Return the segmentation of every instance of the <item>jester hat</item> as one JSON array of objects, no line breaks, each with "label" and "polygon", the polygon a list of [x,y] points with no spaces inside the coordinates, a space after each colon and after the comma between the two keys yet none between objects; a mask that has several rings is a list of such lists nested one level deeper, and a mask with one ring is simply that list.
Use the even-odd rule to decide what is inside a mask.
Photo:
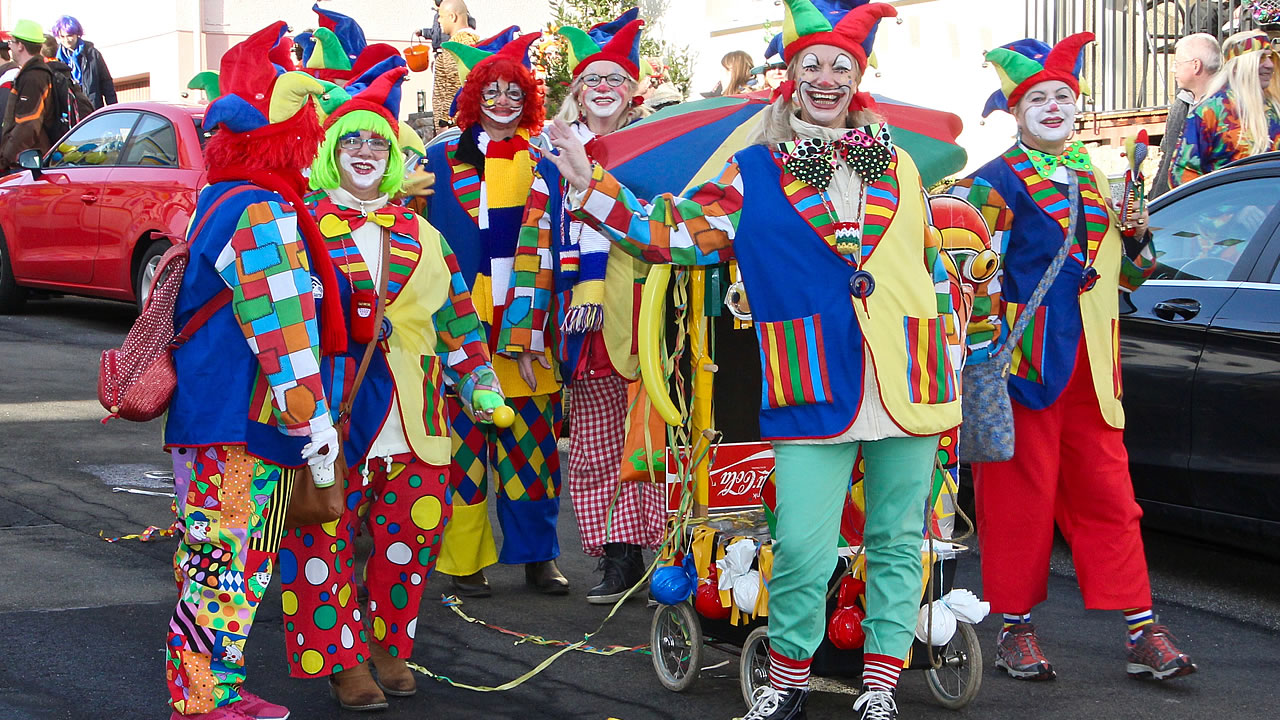
[{"label": "jester hat", "polygon": [[457,59],[460,82],[465,84],[468,75],[476,68],[492,58],[505,57],[516,61],[526,68],[531,68],[528,52],[531,43],[542,35],[537,31],[517,36],[519,26],[510,26],[491,38],[483,40],[474,47],[452,41],[442,42],[441,49],[447,51]]},{"label": "jester hat", "polygon": [[1001,88],[990,97],[983,112],[984,117],[997,110],[1010,111],[1031,87],[1042,82],[1056,80],[1065,83],[1078,96],[1082,90],[1080,75],[1083,60],[1082,51],[1085,44],[1095,39],[1093,33],[1087,31],[1068,36],[1052,47],[1036,39],[1029,38],[1013,42],[986,52],[985,59],[994,66],[1000,78]]},{"label": "jester hat", "polygon": [[625,69],[634,81],[640,78],[640,60],[639,56],[640,34],[644,21],[638,18],[639,8],[633,7],[614,20],[592,26],[587,32],[572,26],[562,26],[556,32],[569,41],[569,61],[572,68],[572,77],[575,79],[594,61],[613,61]]},{"label": "jester hat", "polygon": [[285,34],[287,27],[282,20],[256,32],[240,43],[230,48],[222,57],[218,79],[220,94],[207,108],[203,125],[207,131],[220,125],[232,133],[246,133],[280,123],[293,117],[307,106],[309,98],[323,94],[325,88],[314,78],[302,72],[283,72],[272,60],[273,51],[282,45],[293,46]]},{"label": "jester hat", "polygon": [[340,118],[353,111],[364,110],[375,113],[384,119],[398,137],[400,127],[398,120],[401,97],[401,86],[408,72],[404,59],[397,56],[376,65],[343,89],[350,97],[330,113],[324,124],[326,129],[333,126]]},{"label": "jester hat", "polygon": [[789,63],[801,50],[814,45],[823,44],[838,47],[850,53],[858,62],[860,70],[865,71],[878,22],[885,17],[897,17],[897,10],[892,5],[876,2],[854,3],[816,0],[785,0],[785,12],[782,45],[782,58]]}]

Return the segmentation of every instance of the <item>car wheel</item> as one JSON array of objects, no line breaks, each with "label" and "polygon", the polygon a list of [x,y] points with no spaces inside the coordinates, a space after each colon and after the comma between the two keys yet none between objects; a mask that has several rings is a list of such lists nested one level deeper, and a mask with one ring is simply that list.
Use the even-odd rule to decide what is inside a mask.
[{"label": "car wheel", "polygon": [[10,257],[5,239],[0,234],[0,313],[12,313],[20,310],[25,301],[27,294],[26,290],[17,285],[13,272]]},{"label": "car wheel", "polygon": [[161,257],[169,247],[169,243],[162,241],[157,241],[149,245],[143,254],[136,270],[134,287],[139,313],[144,308],[159,265]]}]

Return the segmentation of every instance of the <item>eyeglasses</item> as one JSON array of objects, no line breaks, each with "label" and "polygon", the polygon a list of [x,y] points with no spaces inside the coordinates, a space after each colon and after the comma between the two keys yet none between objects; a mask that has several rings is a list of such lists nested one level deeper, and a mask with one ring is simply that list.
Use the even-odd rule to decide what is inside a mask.
[{"label": "eyeglasses", "polygon": [[493,88],[487,88],[482,91],[481,96],[483,100],[490,102],[496,102],[500,97],[504,96],[513,103],[519,103],[523,102],[525,98],[525,94],[523,90],[517,87],[510,86],[504,91]]},{"label": "eyeglasses", "polygon": [[389,152],[391,145],[390,141],[381,137],[376,137],[362,138],[358,136],[347,136],[340,139],[339,143],[339,147],[344,150],[355,152],[359,151],[366,143],[372,152]]},{"label": "eyeglasses", "polygon": [[582,76],[582,80],[585,85],[591,87],[595,87],[600,85],[602,81],[607,83],[611,87],[619,87],[628,80],[627,76],[619,73],[611,73],[607,75],[602,75],[595,73],[591,73]]},{"label": "eyeglasses", "polygon": [[1024,101],[1028,106],[1039,107],[1048,104],[1051,100],[1059,105],[1074,106],[1076,101],[1074,95],[1068,92],[1061,92],[1051,96],[1038,93],[1025,96]]}]

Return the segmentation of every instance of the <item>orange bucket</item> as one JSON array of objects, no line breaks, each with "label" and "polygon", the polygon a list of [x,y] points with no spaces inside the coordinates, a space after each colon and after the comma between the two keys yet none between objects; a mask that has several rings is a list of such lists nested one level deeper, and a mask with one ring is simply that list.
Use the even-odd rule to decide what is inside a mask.
[{"label": "orange bucket", "polygon": [[432,47],[428,44],[417,42],[404,49],[403,54],[410,70],[417,72],[427,71],[430,68]]}]

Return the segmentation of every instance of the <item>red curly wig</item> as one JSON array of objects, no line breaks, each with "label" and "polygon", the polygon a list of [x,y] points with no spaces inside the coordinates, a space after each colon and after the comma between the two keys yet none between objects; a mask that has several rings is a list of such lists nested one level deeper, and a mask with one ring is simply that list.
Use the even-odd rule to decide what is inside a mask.
[{"label": "red curly wig", "polygon": [[223,168],[240,168],[252,171],[259,170],[277,171],[284,170],[300,170],[310,166],[324,137],[313,100],[308,99],[307,104],[289,119],[243,133],[232,133],[221,125],[207,142],[204,149],[206,162],[211,170]]},{"label": "red curly wig", "polygon": [[540,133],[545,120],[544,95],[542,88],[538,85],[529,69],[524,67],[519,61],[503,56],[495,55],[480,62],[469,74],[458,98],[455,122],[459,128],[468,128],[480,122],[481,115],[482,90],[492,82],[501,80],[518,85],[525,93],[525,103],[518,126],[533,134]]}]

